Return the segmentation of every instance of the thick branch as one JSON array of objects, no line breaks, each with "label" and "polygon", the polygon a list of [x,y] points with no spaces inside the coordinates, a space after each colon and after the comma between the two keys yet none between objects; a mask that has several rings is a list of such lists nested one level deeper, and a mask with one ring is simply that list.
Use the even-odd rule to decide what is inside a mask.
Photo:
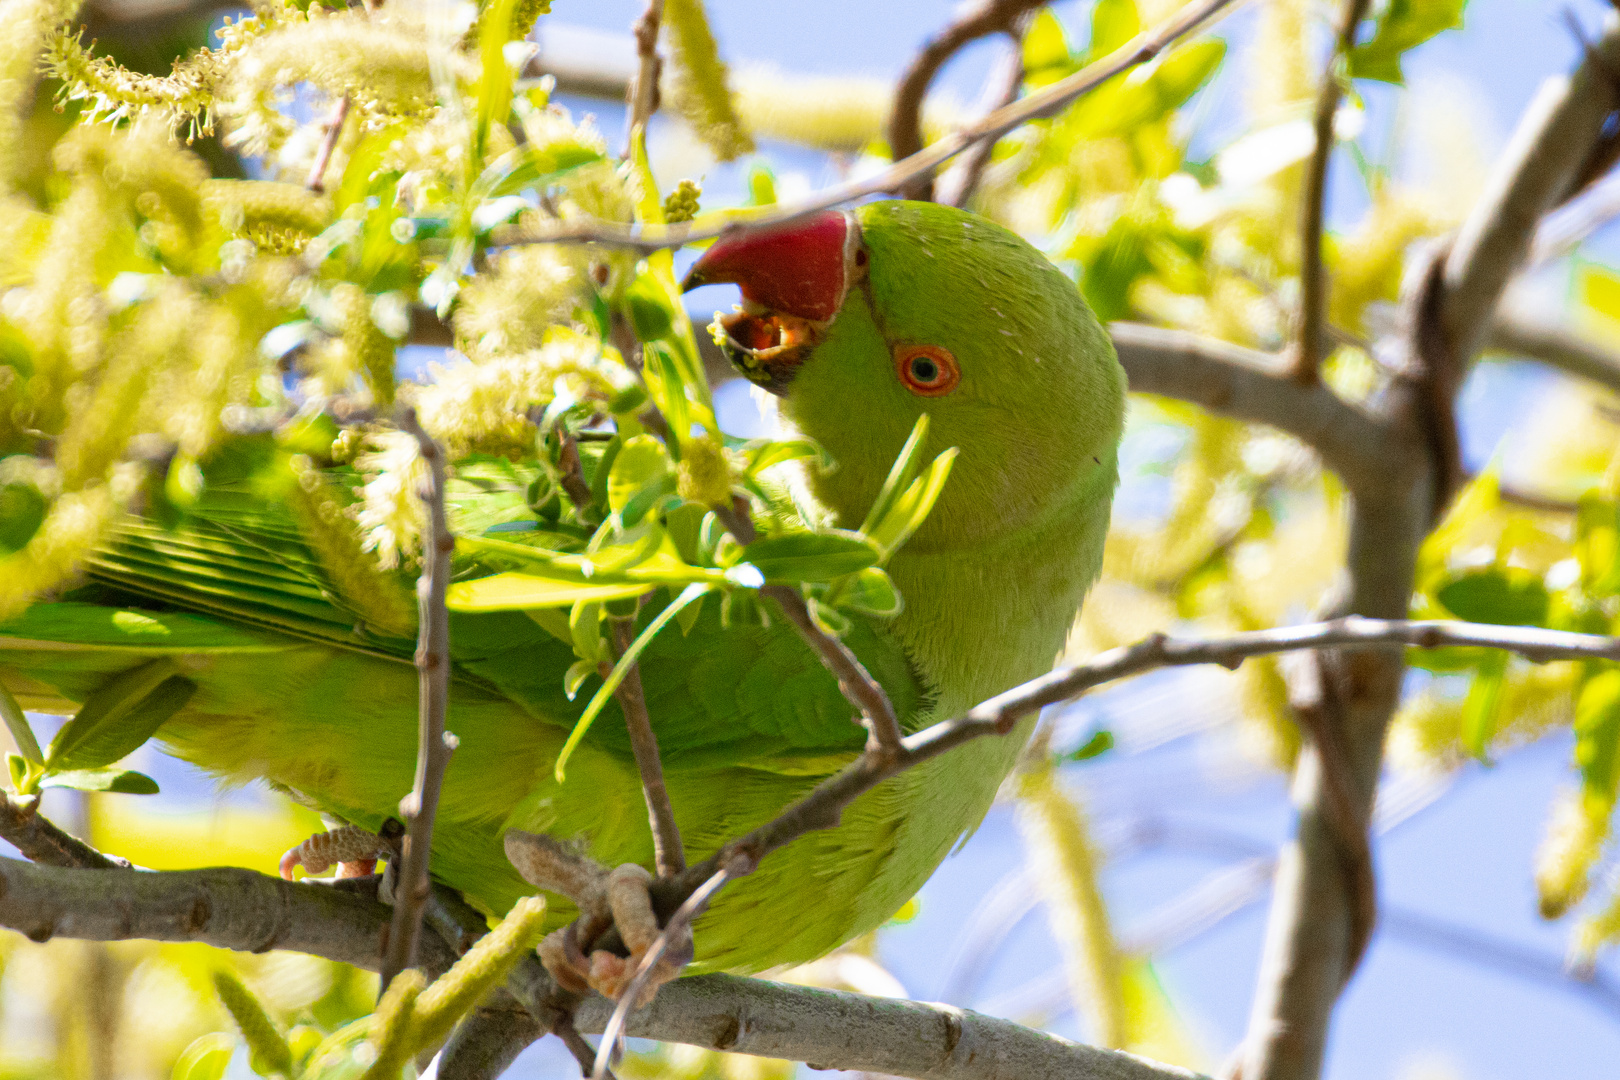
[{"label": "thick branch", "polygon": [[[633,1037],[682,1042],[717,1050],[812,1062],[814,1068],[859,1071],[927,1080],[1191,1080],[1197,1074],[1120,1052],[1075,1043],[1007,1021],[948,1006],[890,999],[720,975],[683,978],[665,986],[650,1005],[630,1015],[626,1032]],[[582,1004],[576,1017],[582,1032],[601,1032],[610,1015],[613,1003],[596,997]]]},{"label": "thick branch", "polygon": [[775,602],[828,669],[833,673],[844,696],[860,713],[869,735],[868,750],[877,748],[884,753],[895,753],[899,751],[901,735],[895,711],[886,693],[860,662],[853,652],[837,638],[824,632],[815,622],[803,597],[797,589],[784,586],[766,586],[760,591]]},{"label": "thick branch", "polygon": [[[684,849],[664,779],[658,744],[648,716],[638,663],[633,663],[614,693],[624,715],[640,777],[654,843],[655,861],[658,876],[665,877],[678,873],[685,868]],[[633,619],[615,619],[610,621],[617,656],[621,656],[629,649],[635,638]]]},{"label": "thick branch", "polygon": [[382,986],[386,989],[393,977],[415,962],[423,912],[431,893],[429,867],[434,821],[445,772],[455,739],[445,732],[450,670],[448,614],[446,600],[454,542],[448,526],[445,502],[445,468],[442,450],[419,424],[414,409],[403,410],[400,427],[415,438],[427,471],[422,492],[429,519],[423,554],[423,570],[418,582],[419,634],[415,661],[419,676],[419,742],[414,786],[400,807],[408,827],[395,897],[395,906],[382,972]]},{"label": "thick branch", "polygon": [[1116,321],[1108,327],[1133,392],[1160,394],[1191,402],[1233,418],[1270,425],[1299,438],[1322,455],[1327,464],[1354,486],[1360,481],[1379,482],[1387,475],[1388,435],[1380,421],[1337,397],[1323,385],[1303,387],[1287,379],[1285,359],[1187,332]]},{"label": "thick branch", "polygon": [[[922,105],[931,83],[944,64],[967,44],[989,35],[1010,30],[1021,16],[1043,4],[1046,0],[984,0],[976,6],[965,11],[942,31],[928,41],[905,72],[897,88],[888,126],[888,137],[893,158],[897,161],[923,150]],[[928,200],[932,198],[932,177],[925,172],[899,186],[898,193],[909,199]]]},{"label": "thick branch", "polygon": [[[59,868],[0,858],[0,924],[41,943],[54,936],[101,941],[137,939],[201,943],[241,951],[296,950],[374,970],[379,967],[380,943],[392,914],[386,905],[352,891],[330,886],[289,882],[244,869],[230,868],[161,872]],[[430,934],[421,943],[419,960],[431,975],[447,970],[456,958],[451,948]]]},{"label": "thick branch", "polygon": [[1444,272],[1443,325],[1453,355],[1466,358],[1476,350],[1507,281],[1525,260],[1531,241],[1543,216],[1563,201],[1600,136],[1607,116],[1620,104],[1613,72],[1620,69],[1620,18],[1610,12],[1604,34],[1572,77],[1548,79],[1528,108],[1490,184],[1459,233],[1446,260]]},{"label": "thick branch", "polygon": [[1334,122],[1344,88],[1339,73],[1341,60],[1355,44],[1356,33],[1370,0],[1346,0],[1333,51],[1323,73],[1314,119],[1314,148],[1307,165],[1301,224],[1301,307],[1299,317],[1295,373],[1298,380],[1307,385],[1316,383],[1322,356],[1327,297],[1327,284],[1323,262],[1323,231],[1328,167],[1335,144]]},{"label": "thick branch", "polygon": [[1114,53],[942,139],[872,177],[831,187],[800,203],[789,204],[767,214],[755,214],[742,221],[725,218],[713,224],[683,223],[674,225],[626,224],[591,219],[562,221],[525,228],[508,228],[498,231],[496,243],[596,242],[649,253],[716,237],[741,226],[756,227],[782,223],[870,195],[892,193],[919,176],[931,175],[935,168],[982,140],[998,138],[1029,120],[1049,115],[1116,75],[1155,58],[1177,40],[1208,23],[1238,0],[1197,0],[1159,26],[1136,37]]},{"label": "thick branch", "polygon": [[1620,393],[1620,355],[1591,339],[1555,324],[1515,310],[1511,305],[1504,305],[1493,322],[1484,344],[1485,348],[1530,358]]}]

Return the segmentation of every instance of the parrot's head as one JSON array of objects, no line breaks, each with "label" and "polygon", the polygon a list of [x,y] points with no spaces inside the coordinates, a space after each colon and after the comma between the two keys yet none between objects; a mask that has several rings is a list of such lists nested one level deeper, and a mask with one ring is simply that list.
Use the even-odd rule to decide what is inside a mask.
[{"label": "parrot's head", "polygon": [[1053,519],[1086,499],[1106,514],[1116,474],[1115,454],[1124,416],[1124,377],[1111,343],[1070,280],[1017,235],[976,215],[930,203],[879,201],[851,211],[827,211],[772,228],[741,231],[718,240],[693,267],[685,287],[724,282],[740,285],[743,307],[716,320],[716,338],[744,376],[779,397],[784,418],[826,448],[839,467],[808,479],[817,496],[846,527],[860,523],[920,413],[930,414],[930,453],[953,445],[961,450],[950,480],[927,523],[907,545],[911,551],[978,545]]}]

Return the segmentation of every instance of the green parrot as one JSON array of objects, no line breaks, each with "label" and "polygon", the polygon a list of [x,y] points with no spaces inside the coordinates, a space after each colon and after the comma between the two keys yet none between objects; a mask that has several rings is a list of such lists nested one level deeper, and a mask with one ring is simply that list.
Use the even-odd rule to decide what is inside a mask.
[{"label": "green parrot", "polygon": [[[1125,379],[1109,339],[1070,280],[1016,234],[969,213],[928,203],[881,201],[722,238],[698,262],[686,284],[737,283],[746,303],[720,322],[742,374],[777,396],[782,419],[825,449],[837,468],[803,468],[797,498],[814,523],[858,527],[921,413],[931,418],[930,441],[961,451],[933,512],[887,566],[905,606],[894,618],[856,618],[844,639],[888,693],[909,733],[1049,670],[1101,563],[1124,415]],[[0,680],[27,709],[68,713],[109,680],[174,671],[195,688],[155,734],[169,751],[232,784],[262,778],[347,821],[376,830],[411,787],[416,749],[417,680],[408,639],[356,638],[354,621],[294,528],[267,515],[205,508],[173,532],[135,520],[91,562],[89,585],[72,599],[40,603],[0,629]],[[578,843],[603,865],[652,864],[652,840],[628,737],[613,709],[590,728],[559,783],[553,767],[584,705],[563,693],[572,650],[522,612],[461,612],[452,614],[453,678],[447,728],[460,739],[445,779],[431,859],[432,874],[495,915],[534,890],[507,862],[501,837],[514,828]],[[770,818],[858,755],[866,738],[834,680],[786,620],[722,626],[719,603],[705,603],[691,628],[660,633],[640,659],[647,704],[688,859],[699,859]],[[748,972],[814,959],[889,919],[982,819],[1029,733],[1028,720],[1010,738],[978,740],[908,771],[859,798],[835,828],[801,837],[724,890],[695,928],[696,969]],[[561,926],[573,911],[559,900],[551,920]],[[642,627],[669,601],[644,604]]]}]

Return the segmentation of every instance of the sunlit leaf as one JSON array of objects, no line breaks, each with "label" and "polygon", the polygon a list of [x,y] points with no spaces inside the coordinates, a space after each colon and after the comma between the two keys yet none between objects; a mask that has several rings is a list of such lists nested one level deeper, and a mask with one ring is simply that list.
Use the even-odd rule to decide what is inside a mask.
[{"label": "sunlit leaf", "polygon": [[180,673],[174,661],[161,658],[111,677],[89,696],[77,714],[59,730],[46,757],[46,770],[52,772],[102,768],[115,762],[142,746],[170,716],[184,706],[198,687]]},{"label": "sunlit leaf", "polygon": [[1573,726],[1576,739],[1575,760],[1581,774],[1583,791],[1589,797],[1605,803],[1613,803],[1620,783],[1620,689],[1620,668],[1608,667],[1586,680],[1579,693]]},{"label": "sunlit leaf", "polygon": [[1088,61],[1094,61],[1114,51],[1141,32],[1141,22],[1136,0],[1099,0],[1092,9],[1091,34],[1087,57]]},{"label": "sunlit leaf", "polygon": [[858,531],[870,535],[872,531],[885,516],[913,478],[920,467],[930,421],[928,414],[924,413],[918,417],[911,432],[891,468],[881,488]]},{"label": "sunlit leaf", "polygon": [[564,689],[566,697],[571,701],[575,699],[579,690],[590,677],[598,674],[598,666],[596,661],[586,660],[577,660],[567,669],[564,679]]},{"label": "sunlit leaf", "polygon": [[902,610],[903,601],[888,574],[880,568],[873,565],[835,584],[836,594],[829,594],[829,602],[835,603],[841,609],[882,618],[893,617]]},{"label": "sunlit leaf", "polygon": [[641,582],[577,583],[518,572],[507,572],[469,581],[453,583],[447,604],[454,611],[477,612],[565,607],[581,601],[596,602],[640,596],[655,589],[655,584]]},{"label": "sunlit leaf", "polygon": [[40,783],[41,788],[67,788],[85,791],[143,795],[158,794],[160,789],[156,781],[142,773],[130,770],[102,769],[85,769],[49,773]]},{"label": "sunlit leaf", "polygon": [[864,530],[883,552],[885,558],[900,547],[923,522],[931,511],[947,480],[958,451],[951,447],[936,457],[925,472],[906,489],[880,521],[870,530]]},{"label": "sunlit leaf", "polygon": [[1521,568],[1498,566],[1489,569],[1470,572],[1454,578],[1436,591],[1436,598],[1453,614],[1466,621],[1504,625],[1544,625],[1550,600],[1547,589],[1539,576]]},{"label": "sunlit leaf", "polygon": [[1060,760],[1067,762],[1075,762],[1087,760],[1097,757],[1113,748],[1115,740],[1112,732],[1106,729],[1102,729],[1095,732],[1086,743],[1072,751],[1061,756]]},{"label": "sunlit leaf", "polygon": [[1036,86],[1054,80],[1069,72],[1073,65],[1073,58],[1062,23],[1050,9],[1042,7],[1030,21],[1021,43],[1023,64],[1026,77]]},{"label": "sunlit leaf", "polygon": [[874,566],[882,554],[873,542],[860,534],[842,531],[830,531],[821,533],[788,533],[777,536],[760,538],[742,549],[743,559],[757,568],[768,581],[791,583],[806,581],[827,581]]},{"label": "sunlit leaf", "polygon": [[1486,653],[1471,684],[1462,712],[1461,742],[1465,750],[1482,762],[1489,763],[1488,746],[1497,729],[1503,687],[1507,666],[1507,653],[1497,650],[1492,650]]},{"label": "sunlit leaf", "polygon": [[1401,63],[1403,54],[1446,30],[1462,28],[1466,0],[1390,0],[1377,19],[1374,37],[1350,51],[1349,72],[1352,77],[1373,79],[1398,84],[1405,84]]},{"label": "sunlit leaf", "polygon": [[34,766],[44,765],[44,757],[22,707],[4,685],[0,682],[0,717],[23,759]]},{"label": "sunlit leaf", "polygon": [[213,1032],[200,1037],[189,1045],[177,1060],[171,1074],[171,1080],[222,1080],[236,1046],[236,1040],[224,1032]]}]

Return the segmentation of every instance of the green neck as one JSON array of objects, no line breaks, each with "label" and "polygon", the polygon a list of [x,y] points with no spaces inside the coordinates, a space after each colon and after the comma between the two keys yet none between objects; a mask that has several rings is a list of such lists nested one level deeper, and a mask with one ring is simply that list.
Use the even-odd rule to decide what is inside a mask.
[{"label": "green neck", "polygon": [[905,610],[889,625],[939,696],[937,717],[944,717],[1048,671],[1060,653],[1087,590],[1099,574],[1117,468],[1111,459],[1104,468],[1092,470],[1081,487],[1044,519],[1016,532],[977,546],[916,552],[901,548],[888,567],[905,601]]}]

